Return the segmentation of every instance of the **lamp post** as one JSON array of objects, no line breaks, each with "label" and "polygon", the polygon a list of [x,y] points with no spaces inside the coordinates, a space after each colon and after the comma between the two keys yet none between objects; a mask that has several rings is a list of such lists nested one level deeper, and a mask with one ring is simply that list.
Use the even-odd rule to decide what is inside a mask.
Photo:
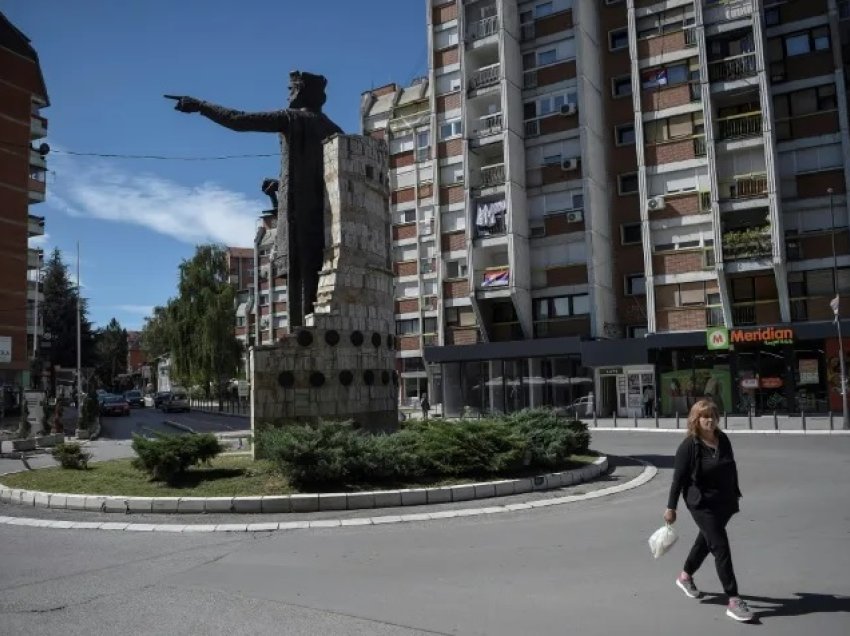
[{"label": "lamp post", "polygon": [[842,407],[842,428],[845,430],[850,430],[850,416],[848,416],[847,390],[847,386],[844,351],[840,319],[840,296],[838,284],[837,269],[837,255],[835,245],[835,227],[833,197],[833,188],[828,188],[831,223],[831,242],[833,261],[833,282],[836,295],[830,304],[834,314],[834,320],[836,327],[839,351],[840,375]]}]

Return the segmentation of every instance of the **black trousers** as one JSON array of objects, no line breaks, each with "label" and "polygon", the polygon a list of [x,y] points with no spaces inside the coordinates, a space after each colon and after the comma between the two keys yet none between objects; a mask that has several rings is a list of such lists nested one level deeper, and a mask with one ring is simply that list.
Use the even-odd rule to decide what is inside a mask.
[{"label": "black trousers", "polygon": [[735,511],[731,510],[690,509],[692,516],[700,531],[685,562],[684,572],[691,576],[698,570],[709,553],[713,554],[717,573],[726,594],[731,597],[738,595],[737,581],[734,573],[728,537],[726,531],[726,526]]}]

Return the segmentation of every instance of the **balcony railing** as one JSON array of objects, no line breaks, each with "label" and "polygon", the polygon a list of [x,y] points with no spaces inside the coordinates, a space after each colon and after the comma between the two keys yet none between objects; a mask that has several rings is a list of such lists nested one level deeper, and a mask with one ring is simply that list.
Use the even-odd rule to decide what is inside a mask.
[{"label": "balcony railing", "polygon": [[469,81],[469,90],[478,90],[488,86],[494,85],[498,83],[500,78],[500,64],[496,63],[491,65],[480,68],[471,78]]},{"label": "balcony railing", "polygon": [[698,136],[693,138],[694,150],[695,156],[700,157],[706,156],[706,141],[704,136]]},{"label": "balcony railing", "polygon": [[497,33],[499,28],[499,21],[498,16],[494,15],[477,21],[471,24],[468,33],[469,40],[473,41],[485,38],[493,35]]},{"label": "balcony railing", "polygon": [[732,318],[734,325],[739,326],[754,325],[756,324],[755,305],[747,305],[745,306],[740,306],[732,307]]},{"label": "balcony railing", "polygon": [[723,246],[724,260],[738,260],[768,257],[772,256],[773,250],[772,239],[768,227],[726,232],[723,236]]},{"label": "balcony railing", "polygon": [[688,47],[693,47],[697,45],[697,41],[696,32],[694,28],[688,28],[684,30],[684,35],[685,45]]},{"label": "balcony railing", "polygon": [[757,62],[755,53],[749,53],[741,55],[727,58],[714,62],[709,62],[709,80],[712,82],[721,82],[738,80],[753,76],[757,73]]},{"label": "balcony railing", "polygon": [[478,137],[482,137],[500,133],[503,128],[503,116],[501,112],[498,113],[490,114],[480,117],[481,126],[477,133]]},{"label": "balcony railing", "polygon": [[540,131],[539,119],[535,119],[533,120],[529,120],[524,123],[525,137],[535,137],[539,135]]},{"label": "balcony railing", "polygon": [[724,319],[722,307],[712,306],[706,308],[706,326],[724,326]]},{"label": "balcony railing", "polygon": [[506,176],[504,163],[486,166],[481,168],[481,188],[485,188],[497,186],[505,183]]},{"label": "balcony railing", "polygon": [[723,140],[737,139],[761,135],[762,133],[762,116],[761,112],[756,112],[726,117],[718,120],[718,139]]},{"label": "balcony railing", "polygon": [[503,235],[506,233],[505,213],[500,213],[495,215],[491,221],[492,225],[482,226],[476,224],[475,232],[476,234],[476,238],[484,238]]},{"label": "balcony railing", "polygon": [[690,102],[696,102],[701,101],[702,95],[702,88],[700,82],[691,82],[689,86],[690,98]]},{"label": "balcony railing", "polygon": [[532,69],[534,70],[525,71],[523,75],[523,89],[529,89],[536,88],[538,84],[538,78],[537,69]]},{"label": "balcony railing", "polygon": [[739,199],[754,198],[766,196],[768,189],[767,176],[763,174],[752,175],[736,177],[731,180],[721,182],[720,187],[720,199]]}]

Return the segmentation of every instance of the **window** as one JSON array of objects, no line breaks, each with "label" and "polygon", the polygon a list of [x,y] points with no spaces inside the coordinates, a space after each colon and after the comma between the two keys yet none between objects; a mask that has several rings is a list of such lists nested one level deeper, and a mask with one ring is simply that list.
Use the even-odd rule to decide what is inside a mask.
[{"label": "window", "polygon": [[446,324],[449,326],[460,327],[472,326],[476,325],[474,311],[469,307],[464,308],[446,308],[445,313]]},{"label": "window", "polygon": [[625,245],[642,243],[642,234],[641,223],[630,223],[621,225],[621,243]]},{"label": "window", "polygon": [[642,274],[637,274],[635,275],[630,275],[626,277],[626,295],[646,295],[646,285],[645,276]]},{"label": "window", "polygon": [[397,320],[396,323],[396,334],[400,336],[410,335],[419,333],[419,320],[414,318],[415,319]]},{"label": "window", "polygon": [[791,57],[806,54],[810,52],[810,43],[808,33],[799,33],[791,35],[785,37],[785,48],[786,56]]},{"label": "window", "polygon": [[259,305],[262,306],[268,306],[269,302],[269,295],[267,294],[261,294],[260,296],[260,300]]},{"label": "window", "polygon": [[537,66],[543,66],[552,64],[557,62],[557,49],[546,49],[548,50],[537,52]]},{"label": "window", "polygon": [[428,317],[423,319],[423,327],[422,329],[423,333],[430,334],[437,333],[437,317]]},{"label": "window", "polygon": [[644,72],[641,77],[642,81],[642,88],[645,90],[655,88],[659,88],[680,84],[689,80],[689,68],[687,64],[678,64],[676,65],[656,68]]},{"label": "window", "polygon": [[394,223],[399,224],[411,223],[416,221],[416,210],[414,209],[399,211],[395,213]]},{"label": "window", "polygon": [[462,279],[467,277],[468,268],[466,260],[455,260],[446,262],[446,279]]},{"label": "window", "polygon": [[633,124],[625,124],[615,127],[615,137],[617,145],[629,145],[635,143],[635,130]]},{"label": "window", "polygon": [[618,175],[618,186],[619,194],[623,195],[637,193],[639,188],[638,183],[638,177],[636,173],[632,173],[624,175]]},{"label": "window", "polygon": [[764,9],[764,15],[765,25],[769,27],[773,26],[777,26],[780,22],[780,14],[779,7],[774,7],[770,8]]},{"label": "window", "polygon": [[534,316],[534,321],[549,320],[589,314],[590,309],[589,294],[578,294],[574,295],[535,299],[533,304]]},{"label": "window", "polygon": [[632,94],[631,76],[625,76],[612,78],[612,93],[614,97],[624,97]]},{"label": "window", "polygon": [[534,15],[535,19],[547,16],[553,13],[553,2],[545,2],[535,6],[534,11]]},{"label": "window", "polygon": [[812,38],[814,46],[814,50],[819,51],[829,50],[830,46],[830,41],[828,27],[825,26],[814,29],[812,32]]},{"label": "window", "polygon": [[732,293],[733,301],[737,302],[742,301],[749,301],[755,299],[754,282],[755,284],[754,278],[737,278],[732,280]]},{"label": "window", "polygon": [[628,33],[627,28],[622,28],[609,31],[609,47],[611,51],[627,48],[629,43],[628,38]]},{"label": "window", "polygon": [[648,334],[648,330],[646,326],[629,326],[627,329],[627,333],[629,338],[644,338]]},{"label": "window", "polygon": [[236,326],[239,327],[244,327],[246,324],[246,320],[245,316],[237,316],[236,319]]},{"label": "window", "polygon": [[458,136],[462,134],[462,123],[460,119],[447,121],[440,125],[440,139],[444,140],[448,138]]},{"label": "window", "polygon": [[557,166],[561,164],[561,158],[562,160],[561,154],[556,154],[558,155],[553,155],[547,156],[543,158],[543,165],[548,166],[553,166],[553,165]]}]

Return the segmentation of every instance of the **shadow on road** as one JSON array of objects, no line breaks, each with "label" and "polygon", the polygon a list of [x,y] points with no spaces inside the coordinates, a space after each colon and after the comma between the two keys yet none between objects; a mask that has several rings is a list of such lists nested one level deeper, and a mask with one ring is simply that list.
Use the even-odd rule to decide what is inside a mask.
[{"label": "shadow on road", "polygon": [[628,457],[623,457],[619,456],[615,457],[609,456],[609,460],[614,459],[620,465],[626,465],[633,466],[640,465],[636,460],[641,460],[650,463],[660,469],[665,468],[673,469],[675,455],[641,454],[635,454]]},{"label": "shadow on road", "polygon": [[[793,597],[789,598],[746,595],[743,596],[757,616],[754,623],[759,623],[760,619],[799,616],[822,613],[850,613],[850,597],[827,594],[805,593],[795,593]],[[720,594],[706,593],[702,602],[711,604],[726,605],[727,601],[726,596]]]}]

